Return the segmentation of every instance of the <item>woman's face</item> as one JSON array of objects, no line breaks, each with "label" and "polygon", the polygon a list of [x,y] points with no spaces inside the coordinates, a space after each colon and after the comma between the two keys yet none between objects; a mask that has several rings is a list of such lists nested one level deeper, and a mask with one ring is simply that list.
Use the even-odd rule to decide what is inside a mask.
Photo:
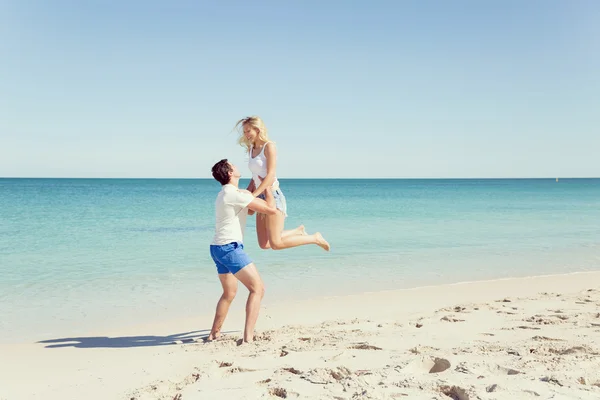
[{"label": "woman's face", "polygon": [[249,142],[254,143],[257,137],[258,137],[259,131],[255,128],[253,127],[249,124],[245,124],[243,127],[244,135]]}]

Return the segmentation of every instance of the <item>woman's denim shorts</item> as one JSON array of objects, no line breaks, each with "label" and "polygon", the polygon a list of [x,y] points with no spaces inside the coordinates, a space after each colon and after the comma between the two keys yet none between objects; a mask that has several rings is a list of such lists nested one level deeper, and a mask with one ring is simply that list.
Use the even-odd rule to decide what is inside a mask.
[{"label": "woman's denim shorts", "polygon": [[[287,208],[286,199],[282,191],[278,188],[272,192],[275,200],[276,206],[277,209],[283,212],[284,216],[287,217]],[[262,199],[266,201],[266,198],[264,193],[263,193],[258,196],[257,197]]]}]

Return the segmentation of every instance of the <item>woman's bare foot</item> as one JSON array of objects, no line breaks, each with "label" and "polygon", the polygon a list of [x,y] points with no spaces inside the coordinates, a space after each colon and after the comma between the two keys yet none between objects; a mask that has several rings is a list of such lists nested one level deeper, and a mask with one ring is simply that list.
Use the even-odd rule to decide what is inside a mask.
[{"label": "woman's bare foot", "polygon": [[316,244],[325,250],[328,251],[330,250],[330,246],[329,244],[318,231],[317,233],[315,233],[316,240]]}]

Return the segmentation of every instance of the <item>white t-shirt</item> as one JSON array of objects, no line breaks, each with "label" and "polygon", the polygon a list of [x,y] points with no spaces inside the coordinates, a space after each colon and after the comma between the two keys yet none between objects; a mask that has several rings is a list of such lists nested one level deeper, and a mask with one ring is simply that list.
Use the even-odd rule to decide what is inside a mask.
[{"label": "white t-shirt", "polygon": [[250,192],[241,192],[236,186],[229,184],[225,184],[217,196],[215,205],[216,211],[216,226],[214,238],[211,244],[216,245],[222,245],[234,242],[243,242],[244,233],[248,211],[247,206],[253,201],[254,197]]}]

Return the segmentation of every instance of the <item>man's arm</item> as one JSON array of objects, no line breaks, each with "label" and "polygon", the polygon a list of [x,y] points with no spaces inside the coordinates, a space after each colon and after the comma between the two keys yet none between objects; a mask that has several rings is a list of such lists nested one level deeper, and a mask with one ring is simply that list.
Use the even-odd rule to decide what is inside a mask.
[{"label": "man's arm", "polygon": [[[256,189],[254,179],[250,179],[250,182],[246,190],[250,192],[251,195],[252,193],[252,192]],[[248,209],[248,215],[252,215],[256,212],[253,210]]]},{"label": "man's arm", "polygon": [[[252,195],[250,189],[238,189],[238,191]],[[248,215],[251,215],[255,214],[255,211],[249,208],[248,209]],[[250,182],[252,182],[249,186],[250,188],[250,186],[254,187],[253,181]]]},{"label": "man's arm", "polygon": [[257,212],[268,215],[273,215],[277,213],[277,210],[274,197],[273,196],[270,188],[267,188],[264,193],[265,194],[266,201],[259,198],[254,198],[254,200],[248,205],[248,209]]}]

